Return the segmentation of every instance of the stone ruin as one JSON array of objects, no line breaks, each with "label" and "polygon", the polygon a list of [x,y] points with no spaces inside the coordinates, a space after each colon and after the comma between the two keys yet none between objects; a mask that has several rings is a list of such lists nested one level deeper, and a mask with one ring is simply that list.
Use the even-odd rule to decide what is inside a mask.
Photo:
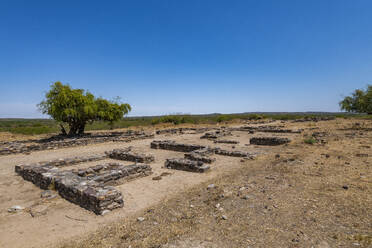
[{"label": "stone ruin", "polygon": [[210,166],[206,165],[204,165],[204,163],[200,161],[196,161],[185,159],[167,159],[165,162],[165,167],[167,168],[181,170],[195,172],[203,173],[210,169]]},{"label": "stone ruin", "polygon": [[25,180],[30,181],[42,189],[54,189],[65,199],[97,214],[103,214],[114,209],[123,207],[124,201],[121,192],[111,186],[139,177],[146,176],[152,174],[152,170],[150,166],[146,164],[140,164],[124,165],[117,163],[109,163],[101,164],[84,169],[61,170],[60,167],[91,161],[95,161],[106,158],[108,156],[96,155],[98,156],[78,157],[41,162],[33,164],[17,165],[15,168],[16,173],[23,177]]},{"label": "stone ruin", "polygon": [[272,146],[285,144],[290,142],[290,139],[286,138],[274,137],[254,137],[250,139],[250,144],[261,145],[263,145]]},{"label": "stone ruin", "polygon": [[214,143],[218,143],[233,144],[239,144],[239,141],[231,140],[215,140]]},{"label": "stone ruin", "polygon": [[21,153],[28,153],[36,151],[56,149],[70,147],[82,146],[90,144],[94,144],[106,142],[129,142],[133,140],[152,138],[155,136],[141,131],[128,131],[126,132],[118,132],[104,133],[86,134],[81,136],[73,137],[67,137],[58,135],[50,138],[38,140],[15,141],[13,142],[4,142],[0,143],[0,155],[5,155]]},{"label": "stone ruin", "polygon": [[283,129],[284,126],[244,126],[236,129],[238,131],[247,131],[251,133],[258,132],[278,133],[300,133],[303,131],[300,129],[296,130],[288,129]]},{"label": "stone ruin", "polygon": [[207,155],[199,153],[198,153],[194,151],[194,152],[184,154],[184,158],[189,160],[198,161],[205,163],[211,164],[211,163],[215,161],[215,158],[212,158]]},{"label": "stone ruin", "polygon": [[106,153],[110,158],[120,160],[136,162],[143,163],[150,163],[155,161],[155,160],[154,156],[150,155],[136,153],[129,151],[132,149],[128,148],[126,149],[114,149],[113,151],[107,152]]},{"label": "stone ruin", "polygon": [[253,154],[251,154],[246,152],[240,151],[232,151],[226,150],[219,148],[215,148],[213,149],[215,154],[219,155],[235,157],[249,158],[252,159],[254,158]]},{"label": "stone ruin", "polygon": [[167,129],[157,130],[156,133],[157,135],[166,134],[181,134],[189,132],[200,133],[206,132],[207,131],[211,129],[209,128],[173,128],[171,129]]},{"label": "stone ruin", "polygon": [[174,151],[183,152],[190,152],[192,151],[201,149],[206,148],[205,146],[197,145],[183,144],[177,143],[174,141],[167,140],[163,141],[161,141],[155,140],[151,142],[150,147],[153,149],[161,149]]},{"label": "stone ruin", "polygon": [[204,135],[199,138],[203,139],[217,139],[217,138],[229,135],[231,135],[231,132],[223,129],[222,130],[218,130],[213,132],[208,132],[204,134]]}]

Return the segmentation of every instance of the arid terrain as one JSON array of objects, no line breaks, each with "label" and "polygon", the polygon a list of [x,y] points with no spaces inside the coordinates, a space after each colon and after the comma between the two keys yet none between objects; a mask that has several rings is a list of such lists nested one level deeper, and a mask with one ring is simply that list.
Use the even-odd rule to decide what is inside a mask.
[{"label": "arid terrain", "polygon": [[[339,118],[334,120],[297,122],[291,121],[249,121],[220,125],[208,126],[211,132],[218,130],[231,130],[228,134],[216,139],[200,139],[205,132],[186,131],[179,133],[160,133],[153,137],[123,142],[106,142],[66,148],[43,150],[26,154],[0,155],[0,247],[167,247],[372,247],[372,120]],[[55,197],[41,198],[43,190],[15,173],[15,165],[79,156],[98,155],[117,148],[131,147],[137,153],[154,155],[155,161],[150,164],[153,174],[114,186],[123,194],[124,207],[115,209],[103,215],[97,215],[66,200],[55,193]],[[182,144],[191,144],[222,148],[229,151],[241,151],[254,155],[253,160],[215,154],[210,156],[216,160],[210,166],[210,171],[200,173],[164,168],[165,160],[171,158],[183,158],[184,152],[149,148],[152,140],[172,140]],[[272,146],[250,144],[251,137],[280,137],[290,139],[290,143]],[[303,130],[299,133],[247,131],[238,128],[247,127],[272,126],[280,130]],[[109,158],[98,162],[89,162],[68,166],[64,169],[84,168],[113,160]],[[214,140],[237,140],[238,144],[215,143]],[[3,133],[4,140],[18,138]],[[144,129],[149,133],[154,133],[155,127]],[[11,211],[11,206],[21,206],[18,210]],[[134,164],[128,161],[119,161],[125,165]]]}]

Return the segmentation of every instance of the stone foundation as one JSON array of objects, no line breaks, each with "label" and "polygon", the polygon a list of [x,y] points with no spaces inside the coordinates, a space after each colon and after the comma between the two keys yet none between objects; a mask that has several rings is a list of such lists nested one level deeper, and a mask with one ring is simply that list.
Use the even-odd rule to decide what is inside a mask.
[{"label": "stone foundation", "polygon": [[157,130],[156,133],[157,135],[164,134],[182,134],[190,132],[196,133],[200,133],[205,132],[211,129],[209,128],[171,128],[173,129],[169,129]]},{"label": "stone foundation", "polygon": [[288,129],[283,129],[284,126],[245,126],[237,129],[235,130],[240,131],[247,131],[252,133],[256,132],[260,132],[277,133],[300,133],[303,131],[300,129],[296,130]]},{"label": "stone foundation", "polygon": [[273,137],[255,137],[250,139],[250,144],[261,145],[265,145],[272,146],[285,144],[290,142],[291,141],[287,138]]},{"label": "stone foundation", "polygon": [[193,172],[197,172],[201,173],[205,172],[211,168],[207,165],[204,165],[203,162],[199,161],[195,161],[184,159],[167,159],[165,162],[165,167],[171,169],[181,170]]},{"label": "stone foundation", "polygon": [[[49,163],[44,162],[27,165],[17,165],[14,170],[26,180],[31,182],[43,189],[54,189],[65,199],[97,214],[102,214],[106,211],[110,211],[114,209],[123,207],[124,203],[121,192],[108,185],[115,184],[135,178],[150,175],[152,171],[150,166],[145,164],[122,165],[118,163],[108,163],[90,167],[86,169],[61,171],[57,166],[61,166],[61,164],[55,162],[61,160],[54,160]],[[86,162],[81,160],[81,162]]]},{"label": "stone foundation", "polygon": [[204,134],[204,135],[199,138],[203,139],[216,139],[220,137],[226,136],[227,135],[231,135],[231,132],[224,130],[218,130],[214,132],[208,132]]},{"label": "stone foundation", "polygon": [[136,162],[143,163],[150,163],[154,161],[156,161],[155,160],[154,156],[150,155],[143,154],[139,154],[131,151],[127,149],[114,149],[113,151],[107,152],[107,155],[111,158],[120,160]]},{"label": "stone foundation", "polygon": [[215,140],[214,143],[218,143],[233,144],[238,144],[239,142],[240,141],[228,140]]},{"label": "stone foundation", "polygon": [[192,151],[201,149],[206,148],[205,146],[197,145],[193,145],[176,143],[175,141],[166,140],[164,141],[155,141],[151,142],[151,148],[156,149],[161,149],[174,151],[183,152],[190,152]]},{"label": "stone foundation", "polygon": [[4,142],[0,143],[0,155],[5,155],[21,153],[28,153],[36,151],[56,149],[69,147],[82,146],[92,144],[102,143],[107,142],[128,142],[139,139],[153,138],[155,136],[152,134],[147,134],[143,132],[135,131],[129,131],[118,133],[117,132],[111,133],[100,133],[92,135],[87,134],[82,136],[77,137],[67,138],[63,136],[55,136],[51,138],[39,140],[24,141]]},{"label": "stone foundation", "polygon": [[206,155],[203,155],[199,153],[193,152],[189,153],[184,154],[184,158],[190,160],[197,161],[201,161],[201,162],[210,164],[215,161],[215,158],[212,158]]},{"label": "stone foundation", "polygon": [[220,148],[214,148],[214,153],[220,155],[226,156],[239,157],[252,158],[255,157],[251,154],[246,152],[240,151],[232,151],[224,150]]}]

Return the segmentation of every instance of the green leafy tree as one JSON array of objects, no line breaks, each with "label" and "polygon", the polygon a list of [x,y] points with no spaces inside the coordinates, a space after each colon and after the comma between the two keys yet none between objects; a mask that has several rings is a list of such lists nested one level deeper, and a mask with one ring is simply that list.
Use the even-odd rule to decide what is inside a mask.
[{"label": "green leafy tree", "polygon": [[66,135],[67,133],[62,123],[67,123],[69,127],[68,135],[84,134],[86,124],[99,120],[103,121],[107,121],[111,124],[121,119],[131,110],[131,106],[126,103],[121,103],[117,100],[111,101],[101,98],[97,98],[89,92],[81,89],[72,89],[69,85],[65,85],[60,82],[56,82],[51,85],[51,89],[46,93],[45,98],[38,106],[40,110],[43,114],[47,114],[60,123],[62,133]]},{"label": "green leafy tree", "polygon": [[339,104],[341,108],[341,110],[344,110],[348,112],[359,113],[363,113],[372,114],[372,85],[368,85],[366,89],[364,90],[360,89],[356,89],[352,94],[351,96],[348,96],[343,99]]}]

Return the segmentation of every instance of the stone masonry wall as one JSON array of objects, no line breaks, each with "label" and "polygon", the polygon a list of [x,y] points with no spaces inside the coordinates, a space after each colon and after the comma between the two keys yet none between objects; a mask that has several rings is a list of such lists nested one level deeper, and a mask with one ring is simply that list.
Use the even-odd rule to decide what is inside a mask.
[{"label": "stone masonry wall", "polygon": [[155,141],[151,142],[151,148],[156,149],[162,149],[175,151],[184,152],[189,152],[205,148],[205,146],[197,145],[183,144],[177,143],[174,141],[166,140],[164,141]]}]

